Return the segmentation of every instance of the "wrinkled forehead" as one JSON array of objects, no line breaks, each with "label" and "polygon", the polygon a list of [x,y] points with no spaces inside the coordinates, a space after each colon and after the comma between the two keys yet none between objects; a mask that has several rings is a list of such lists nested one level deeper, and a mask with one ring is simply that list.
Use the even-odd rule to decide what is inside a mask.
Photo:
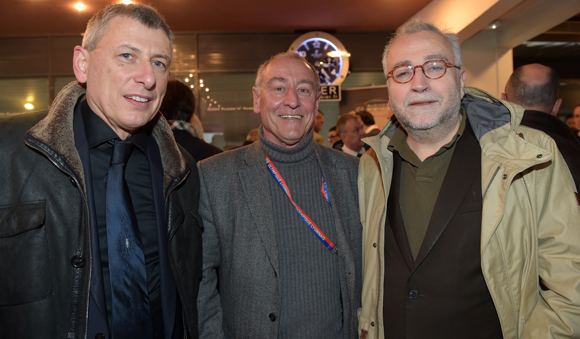
[{"label": "wrinkled forehead", "polygon": [[423,31],[405,35],[400,38],[392,45],[387,58],[387,66],[389,70],[400,65],[418,65],[430,60],[440,59],[451,63],[455,63],[452,47],[448,40],[443,36],[435,32],[427,31]]},{"label": "wrinkled forehead", "polygon": [[273,82],[294,83],[306,83],[315,86],[315,80],[313,71],[308,67],[306,63],[296,59],[286,58],[280,58],[272,61],[266,68],[262,76],[262,84],[269,84]]}]

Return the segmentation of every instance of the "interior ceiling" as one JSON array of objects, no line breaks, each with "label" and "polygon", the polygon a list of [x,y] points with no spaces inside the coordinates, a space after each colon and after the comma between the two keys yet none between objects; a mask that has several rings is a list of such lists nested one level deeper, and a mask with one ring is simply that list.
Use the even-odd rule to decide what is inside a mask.
[{"label": "interior ceiling", "polygon": [[[148,0],[139,2],[149,4],[158,9],[175,32],[248,32],[313,30],[350,31],[387,31],[394,30],[429,3],[432,0],[366,0],[362,2],[350,0],[294,0],[290,1],[256,0],[247,1],[233,0]],[[87,7],[82,13],[73,7],[80,0],[2,0],[2,11],[0,11],[0,36],[68,35],[82,33],[90,17],[108,4],[120,2],[113,0],[81,0]]]}]

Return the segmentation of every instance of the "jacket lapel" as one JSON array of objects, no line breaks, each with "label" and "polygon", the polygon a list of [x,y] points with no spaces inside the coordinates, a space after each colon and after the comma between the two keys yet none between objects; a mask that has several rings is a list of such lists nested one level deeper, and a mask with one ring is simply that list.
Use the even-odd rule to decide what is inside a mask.
[{"label": "jacket lapel", "polygon": [[393,234],[402,256],[409,269],[413,267],[414,262],[402,216],[399,203],[400,190],[401,160],[399,155],[396,151],[393,155],[393,178],[391,188],[387,202],[387,219],[390,224]]},{"label": "jacket lapel", "polygon": [[464,135],[458,142],[434,207],[430,222],[421,247],[417,256],[414,267],[418,267],[428,254],[436,243],[454,215],[481,169],[481,154],[480,147],[469,124],[466,121]]},{"label": "jacket lapel", "polygon": [[258,141],[249,146],[244,161],[244,167],[238,171],[238,173],[249,211],[254,222],[250,223],[251,227],[255,227],[268,257],[276,273],[279,274],[279,267],[277,241],[274,222],[273,213],[269,183],[269,173],[266,167],[266,161],[261,146],[261,141]]}]

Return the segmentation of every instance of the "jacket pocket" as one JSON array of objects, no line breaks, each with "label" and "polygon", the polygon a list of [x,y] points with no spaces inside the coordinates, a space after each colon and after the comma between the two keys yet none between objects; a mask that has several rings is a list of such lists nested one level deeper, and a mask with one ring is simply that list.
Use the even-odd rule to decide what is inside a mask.
[{"label": "jacket pocket", "polygon": [[23,304],[48,298],[53,295],[53,288],[51,272],[51,265],[48,248],[48,241],[45,226],[45,201],[34,201],[10,205],[0,206],[0,306]]}]

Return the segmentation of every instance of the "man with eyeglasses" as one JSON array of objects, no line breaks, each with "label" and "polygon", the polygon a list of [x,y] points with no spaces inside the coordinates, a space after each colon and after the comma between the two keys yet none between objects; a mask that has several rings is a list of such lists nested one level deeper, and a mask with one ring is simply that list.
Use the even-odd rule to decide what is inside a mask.
[{"label": "man with eyeglasses", "polygon": [[363,228],[363,279],[362,307],[359,313],[359,338],[571,338],[580,335],[580,208],[576,202],[572,179],[553,140],[541,132],[519,125],[524,111],[520,106],[499,100],[478,89],[465,87],[466,73],[461,68],[461,57],[457,36],[440,30],[430,23],[414,20],[400,27],[386,47],[383,59],[389,93],[389,103],[399,123],[388,123],[378,135],[363,140],[372,147],[361,159],[359,170],[359,195]]}]

